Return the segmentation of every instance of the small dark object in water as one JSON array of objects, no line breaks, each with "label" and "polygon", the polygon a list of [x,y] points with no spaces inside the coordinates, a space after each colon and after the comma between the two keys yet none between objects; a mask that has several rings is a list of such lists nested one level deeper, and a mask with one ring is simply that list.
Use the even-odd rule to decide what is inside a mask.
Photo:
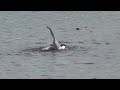
[{"label": "small dark object in water", "polygon": [[90,32],[92,32],[91,30]]},{"label": "small dark object in water", "polygon": [[96,64],[94,63],[73,63],[76,64]]},{"label": "small dark object in water", "polygon": [[10,62],[14,64],[16,62]]},{"label": "small dark object in water", "polygon": [[80,28],[76,28],[76,30],[80,30]]},{"label": "small dark object in water", "polygon": [[32,27],[27,28],[30,29],[32,29]]},{"label": "small dark object in water", "polygon": [[94,63],[82,63],[85,64],[96,64]]},{"label": "small dark object in water", "polygon": [[107,45],[111,43],[107,42],[105,44]]},{"label": "small dark object in water", "polygon": [[83,43],[85,42],[79,41],[77,42],[79,43]]},{"label": "small dark object in water", "polygon": [[10,55],[12,54],[8,54],[6,55]]},{"label": "small dark object in water", "polygon": [[32,37],[34,35],[30,35],[27,37]]},{"label": "small dark object in water", "polygon": [[87,26],[83,27],[86,28],[87,28]]}]

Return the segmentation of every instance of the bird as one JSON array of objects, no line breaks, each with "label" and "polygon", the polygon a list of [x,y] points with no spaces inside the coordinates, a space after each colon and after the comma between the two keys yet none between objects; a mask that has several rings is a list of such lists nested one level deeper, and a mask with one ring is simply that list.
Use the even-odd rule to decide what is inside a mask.
[{"label": "bird", "polygon": [[48,30],[49,30],[51,35],[53,39],[52,45],[51,43],[50,46],[44,47],[41,49],[42,51],[55,50],[64,50],[70,48],[65,44],[60,44],[55,37],[55,36],[51,28],[47,26],[46,26]]}]

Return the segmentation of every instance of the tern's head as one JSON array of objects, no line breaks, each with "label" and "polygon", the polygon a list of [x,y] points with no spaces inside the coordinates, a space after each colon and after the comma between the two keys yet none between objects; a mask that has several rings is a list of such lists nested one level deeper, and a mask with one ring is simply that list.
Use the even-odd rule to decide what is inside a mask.
[{"label": "tern's head", "polygon": [[62,47],[59,49],[67,49],[67,45],[63,44],[59,45]]}]

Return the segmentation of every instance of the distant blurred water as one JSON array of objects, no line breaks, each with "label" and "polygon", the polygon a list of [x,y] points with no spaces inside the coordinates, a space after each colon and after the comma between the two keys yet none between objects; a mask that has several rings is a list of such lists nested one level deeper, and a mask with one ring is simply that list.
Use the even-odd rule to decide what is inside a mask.
[{"label": "distant blurred water", "polygon": [[[57,79],[64,78],[62,79],[71,78],[90,78],[88,79],[97,78],[120,78],[120,47],[119,49],[120,41],[120,11],[0,11],[0,78],[16,78],[20,79],[29,78],[40,78]],[[40,52],[37,48],[44,46],[48,46],[52,41],[51,35],[45,26],[51,27],[55,35],[59,42],[64,43],[70,46],[72,48],[69,50],[58,52]]]}]

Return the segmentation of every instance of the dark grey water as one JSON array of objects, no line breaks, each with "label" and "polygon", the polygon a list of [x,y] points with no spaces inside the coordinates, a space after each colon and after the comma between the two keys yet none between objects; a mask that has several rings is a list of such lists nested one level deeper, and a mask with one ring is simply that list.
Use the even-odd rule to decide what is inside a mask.
[{"label": "dark grey water", "polygon": [[[60,79],[60,78],[64,79],[71,78],[69,79],[80,78],[86,78],[91,79],[98,78],[120,78],[120,21],[120,12],[116,11],[88,11],[47,11],[49,12],[43,11],[5,11],[4,12],[0,11],[0,78],[7,78],[20,79],[29,78],[56,79]],[[52,28],[55,35],[59,42],[64,43],[70,46],[72,48],[69,50],[57,52],[41,52],[37,49],[40,47],[49,45],[52,41],[50,34],[46,27],[47,26]]]}]

